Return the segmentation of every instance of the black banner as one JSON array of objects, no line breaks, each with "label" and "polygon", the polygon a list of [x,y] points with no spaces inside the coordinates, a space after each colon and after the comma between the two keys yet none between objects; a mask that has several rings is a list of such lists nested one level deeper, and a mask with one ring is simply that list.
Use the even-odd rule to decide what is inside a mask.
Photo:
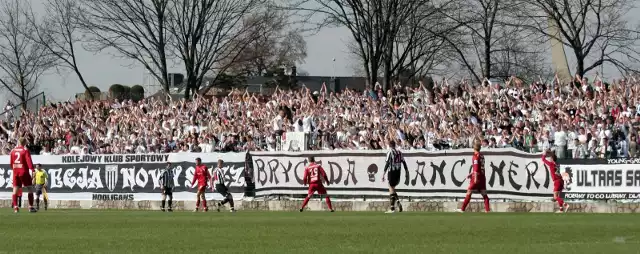
[{"label": "black banner", "polygon": [[[159,179],[161,173],[166,167],[166,163],[140,163],[118,164],[100,164],[83,163],[79,164],[52,164],[42,165],[49,175],[48,184],[48,191],[59,193],[71,193],[86,192],[99,194],[104,193],[156,193],[160,190]],[[172,167],[175,174],[174,181],[175,187],[174,192],[196,192],[191,188],[195,164],[191,162],[173,162]],[[225,162],[225,183],[231,182],[230,189],[231,193],[243,193],[245,183],[244,162]],[[0,188],[7,189],[12,188],[12,171],[8,164],[0,164]],[[125,160],[135,158],[147,160],[154,158],[162,161],[162,156],[166,160],[166,155],[116,155]],[[80,156],[82,161],[93,160],[110,160],[116,158],[107,156],[94,156],[88,157]],[[107,196],[95,196],[99,199],[107,198]],[[66,160],[79,161],[74,158],[67,158]]]}]

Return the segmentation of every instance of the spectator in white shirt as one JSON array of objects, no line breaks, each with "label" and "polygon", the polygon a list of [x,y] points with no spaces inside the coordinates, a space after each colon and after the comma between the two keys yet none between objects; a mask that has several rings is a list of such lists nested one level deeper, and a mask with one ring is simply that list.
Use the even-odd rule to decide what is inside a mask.
[{"label": "spectator in white shirt", "polygon": [[51,150],[50,152],[50,148],[47,144],[47,146],[45,146],[43,151],[39,153],[41,154],[39,155],[52,155]]},{"label": "spectator in white shirt", "polygon": [[566,151],[567,157],[572,157],[574,153],[574,151],[579,143],[578,140],[578,136],[576,132],[574,131],[568,131],[567,134],[567,153]]},{"label": "spectator in white shirt", "polygon": [[303,123],[303,131],[306,133],[311,133],[316,127],[313,117],[314,116],[305,116],[302,121]]},{"label": "spectator in white shirt", "polygon": [[618,145],[618,157],[623,158],[625,158],[629,157],[628,150],[628,144],[625,138],[624,137],[620,137]]},{"label": "spectator in white shirt", "polygon": [[566,158],[567,144],[567,135],[565,125],[561,126],[560,131],[556,131],[554,134],[554,145],[556,148],[556,155],[558,159],[562,159]]},{"label": "spectator in white shirt", "polygon": [[293,126],[292,125],[294,132],[302,132],[304,131],[303,124],[303,120],[301,119],[297,119],[299,120],[294,121]]},{"label": "spectator in white shirt", "polygon": [[284,131],[283,129],[284,119],[284,112],[282,111],[280,111],[278,115],[274,118],[272,122],[272,126],[274,131],[277,136],[281,136]]}]

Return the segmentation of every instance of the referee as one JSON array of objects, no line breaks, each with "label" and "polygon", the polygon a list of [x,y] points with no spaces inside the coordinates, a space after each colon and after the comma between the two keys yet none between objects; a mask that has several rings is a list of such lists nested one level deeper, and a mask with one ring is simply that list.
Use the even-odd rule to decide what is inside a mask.
[{"label": "referee", "polygon": [[404,210],[401,204],[395,189],[398,184],[399,184],[401,176],[401,169],[403,166],[407,179],[407,184],[409,175],[408,168],[401,151],[396,148],[396,142],[392,140],[389,143],[390,150],[387,154],[386,164],[385,164],[383,176],[382,181],[385,181],[385,177],[387,177],[389,186],[390,200],[390,210],[385,213],[396,213],[396,204],[400,213]]},{"label": "referee", "polygon": [[168,208],[166,211],[172,212],[173,189],[174,187],[174,170],[171,163],[167,162],[166,170],[162,171],[161,175],[159,179],[160,181],[160,185],[162,192],[162,196],[161,211],[165,212],[165,205],[167,196],[169,197],[168,204]]}]

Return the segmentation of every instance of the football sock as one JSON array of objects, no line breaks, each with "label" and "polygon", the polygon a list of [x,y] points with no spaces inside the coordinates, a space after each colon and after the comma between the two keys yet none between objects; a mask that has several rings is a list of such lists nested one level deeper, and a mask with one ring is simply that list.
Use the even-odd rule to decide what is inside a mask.
[{"label": "football sock", "polygon": [[40,206],[40,200],[39,196],[36,196],[35,203],[37,208],[41,207]]},{"label": "football sock", "polygon": [[561,210],[565,208],[562,207],[564,206],[564,202],[562,198],[559,195],[556,199],[557,202]]},{"label": "football sock", "polygon": [[161,208],[164,209],[165,207],[165,202],[167,201],[163,200],[161,202]]},{"label": "football sock", "polygon": [[29,207],[33,207],[34,200],[34,196],[33,193],[28,193],[28,197]]},{"label": "football sock", "polygon": [[17,197],[17,205],[18,207],[22,207],[22,197],[23,196],[19,195]]},{"label": "football sock", "polygon": [[333,210],[331,201],[329,196],[328,195],[325,199],[327,205],[329,209],[329,210]]},{"label": "football sock", "polygon": [[484,204],[485,208],[485,211],[488,212],[490,211],[490,205],[488,195],[483,195]]},{"label": "football sock", "polygon": [[168,201],[168,206],[170,210],[172,207],[172,197],[170,197]]},{"label": "football sock", "polygon": [[310,198],[309,194],[304,200],[302,205],[302,209],[304,209],[307,205],[310,199]]},{"label": "football sock", "polygon": [[205,198],[203,201],[202,199],[203,208],[207,209],[205,208],[207,208],[207,203]]},{"label": "football sock", "polygon": [[392,211],[395,210],[395,196],[392,194],[390,194],[390,208]]},{"label": "football sock", "polygon": [[200,202],[199,198],[196,202],[196,208],[197,210],[200,206]]},{"label": "football sock", "polygon": [[224,198],[222,202],[220,202],[221,205],[225,205],[228,201],[228,199],[226,196],[225,199]]},{"label": "football sock", "polygon": [[468,205],[470,201],[471,195],[466,195],[466,196],[463,203],[461,210],[464,211],[466,210],[466,208]]},{"label": "football sock", "polygon": [[17,195],[13,194],[15,195],[12,195],[12,207],[14,208],[18,206],[17,199]]}]

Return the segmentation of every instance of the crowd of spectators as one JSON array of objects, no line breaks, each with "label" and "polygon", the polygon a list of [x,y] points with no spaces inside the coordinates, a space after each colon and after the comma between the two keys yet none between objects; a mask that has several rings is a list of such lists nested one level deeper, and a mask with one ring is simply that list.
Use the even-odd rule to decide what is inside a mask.
[{"label": "crowd of spectators", "polygon": [[18,137],[27,136],[32,151],[41,154],[87,154],[239,151],[256,150],[271,151],[280,149],[282,134],[290,131],[305,132],[309,138],[309,149],[385,149],[389,141],[394,140],[404,149],[422,149],[430,151],[471,147],[474,141],[481,140],[485,148],[512,147],[529,152],[538,152],[553,147],[560,158],[601,158],[638,157],[637,145],[640,128],[640,82],[632,78],[605,83],[599,79],[576,78],[570,82],[561,82],[556,78],[552,83],[534,82],[526,84],[519,79],[513,77],[501,83],[485,80],[482,84],[437,82],[433,86],[403,87],[397,84],[384,92],[379,84],[359,92],[348,90],[338,93],[328,91],[324,85],[318,92],[304,88],[285,91],[278,89],[271,95],[262,95],[234,90],[226,96],[208,98],[197,96],[191,100],[164,100],[149,98],[138,102],[113,100],[62,102],[48,105],[35,112],[23,112],[18,115],[5,114],[0,123],[0,153],[5,155],[13,148]]}]

